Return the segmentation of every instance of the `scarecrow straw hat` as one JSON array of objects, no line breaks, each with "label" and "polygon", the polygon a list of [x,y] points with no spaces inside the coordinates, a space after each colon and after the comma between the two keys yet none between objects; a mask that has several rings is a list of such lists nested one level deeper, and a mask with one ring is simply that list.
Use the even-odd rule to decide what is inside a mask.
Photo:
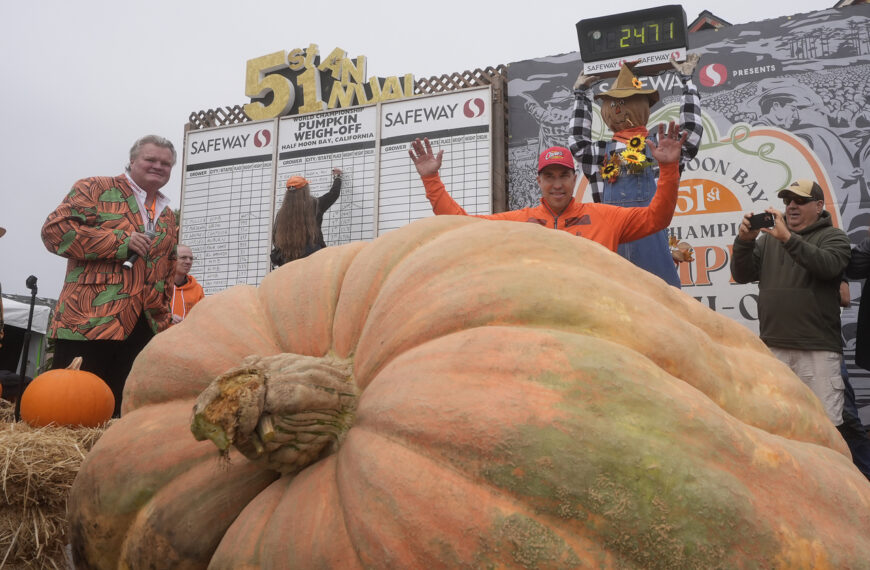
[{"label": "scarecrow straw hat", "polygon": [[634,95],[644,95],[648,96],[650,107],[659,100],[659,92],[655,89],[641,89],[641,83],[632,72],[628,64],[623,64],[615,82],[611,86],[607,92],[594,94],[595,98],[609,97],[619,99],[624,99]]}]

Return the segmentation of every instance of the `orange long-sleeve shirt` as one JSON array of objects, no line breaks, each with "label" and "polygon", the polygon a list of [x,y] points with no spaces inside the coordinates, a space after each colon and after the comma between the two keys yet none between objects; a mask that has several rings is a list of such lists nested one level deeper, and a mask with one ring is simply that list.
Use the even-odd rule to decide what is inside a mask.
[{"label": "orange long-sleeve shirt", "polygon": [[[564,231],[595,241],[616,252],[619,243],[634,241],[665,228],[670,224],[676,204],[679,180],[678,163],[662,163],[660,167],[660,173],[655,196],[648,207],[624,207],[595,203],[582,203],[572,200],[561,214],[556,215],[542,199],[538,206],[489,215],[474,216],[487,219],[529,222]],[[468,215],[466,211],[449,195],[439,175],[422,177],[427,196],[436,215]]]},{"label": "orange long-sleeve shirt", "polygon": [[194,305],[204,298],[204,292],[202,287],[197,281],[193,275],[188,274],[186,282],[182,285],[178,286],[173,283],[171,297],[171,307],[173,315],[183,318],[185,318]]}]

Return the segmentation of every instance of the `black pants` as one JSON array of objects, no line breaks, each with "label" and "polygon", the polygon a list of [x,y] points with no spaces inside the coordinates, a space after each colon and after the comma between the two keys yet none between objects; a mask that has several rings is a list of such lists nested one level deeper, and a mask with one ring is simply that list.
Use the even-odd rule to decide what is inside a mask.
[{"label": "black pants", "polygon": [[856,399],[844,363],[843,368],[843,376],[845,388],[844,395],[843,423],[837,427],[850,450],[853,462],[860,471],[870,480],[870,437],[860,418],[856,404]]},{"label": "black pants", "polygon": [[120,417],[122,395],[127,376],[136,357],[154,335],[143,314],[139,319],[131,334],[124,341],[110,340],[93,340],[83,341],[56,339],[52,369],[65,368],[78,356],[83,358],[81,369],[99,376],[111,389],[115,400],[115,406],[113,417]]}]

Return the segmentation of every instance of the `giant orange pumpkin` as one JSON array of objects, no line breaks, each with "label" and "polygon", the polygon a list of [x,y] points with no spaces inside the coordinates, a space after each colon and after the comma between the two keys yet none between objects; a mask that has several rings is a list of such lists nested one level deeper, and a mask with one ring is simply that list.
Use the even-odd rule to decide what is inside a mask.
[{"label": "giant orange pumpkin", "polygon": [[50,370],[39,375],[29,383],[21,397],[20,412],[22,420],[35,427],[43,427],[48,425],[94,427],[100,426],[111,419],[114,408],[114,397],[108,385],[95,374],[80,369],[82,358],[76,356],[67,368]]},{"label": "giant orange pumpkin", "polygon": [[158,335],[138,357],[124,393],[124,413],[89,453],[74,484],[69,503],[75,557],[86,567],[256,568],[654,567],[679,568],[865,568],[870,554],[870,483],[852,466],[846,446],[811,392],[748,331],[593,242],[534,225],[434,216],[367,243],[332,247],[270,273],[258,288],[241,285],[205,299],[184,323]]}]

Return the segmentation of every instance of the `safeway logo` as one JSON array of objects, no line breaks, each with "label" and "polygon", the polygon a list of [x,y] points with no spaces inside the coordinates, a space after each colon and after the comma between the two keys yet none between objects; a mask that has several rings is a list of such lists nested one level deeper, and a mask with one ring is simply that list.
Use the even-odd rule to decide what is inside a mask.
[{"label": "safeway logo", "polygon": [[699,79],[702,85],[706,87],[713,87],[721,85],[724,82],[728,75],[727,69],[723,64],[717,63],[716,63],[703,66],[699,73]]},{"label": "safeway logo", "polygon": [[463,107],[464,115],[469,118],[481,117],[485,110],[485,102],[480,98],[474,98],[466,101]]},{"label": "safeway logo", "polygon": [[255,146],[259,148],[269,145],[271,141],[271,134],[268,129],[264,129],[256,132],[254,138],[254,142]]}]

